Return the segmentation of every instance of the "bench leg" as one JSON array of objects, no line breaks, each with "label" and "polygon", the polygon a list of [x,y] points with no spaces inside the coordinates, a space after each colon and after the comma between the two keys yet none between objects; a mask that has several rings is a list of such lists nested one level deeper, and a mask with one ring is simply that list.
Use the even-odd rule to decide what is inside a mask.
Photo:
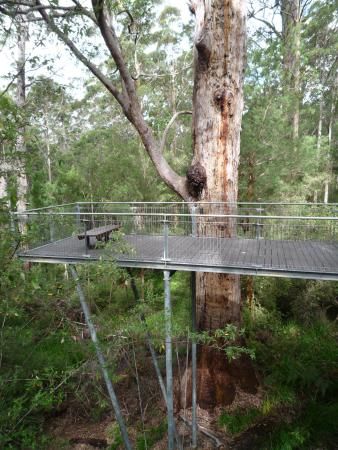
[{"label": "bench leg", "polygon": [[85,240],[86,246],[86,250],[90,249],[90,236],[86,235]]}]

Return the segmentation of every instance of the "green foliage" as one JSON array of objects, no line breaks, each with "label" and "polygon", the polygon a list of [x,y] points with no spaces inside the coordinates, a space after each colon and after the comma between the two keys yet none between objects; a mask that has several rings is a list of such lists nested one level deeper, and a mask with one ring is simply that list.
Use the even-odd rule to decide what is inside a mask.
[{"label": "green foliage", "polygon": [[255,420],[259,415],[259,410],[254,408],[247,410],[238,410],[230,414],[224,412],[220,415],[219,420],[219,425],[226,428],[227,431],[231,434],[235,434],[240,433],[246,430]]},{"label": "green foliage", "polygon": [[266,433],[258,433],[259,438],[253,447],[267,450],[329,448],[333,448],[338,436],[338,394],[336,382],[336,374],[338,358],[338,351],[335,325],[325,320],[313,320],[311,325],[305,325],[301,322],[282,320],[277,310],[273,309],[270,301],[270,311],[257,304],[251,313],[245,315],[246,340],[248,345],[256,354],[256,365],[262,375],[264,395],[261,405],[257,408],[238,409],[233,412],[222,412],[219,418],[219,424],[232,434],[239,434],[251,428],[259,430],[266,429]]},{"label": "green foliage", "polygon": [[245,331],[244,329],[238,329],[235,325],[231,324],[227,324],[223,329],[218,329],[211,333],[207,331],[203,331],[195,334],[193,336],[199,343],[208,345],[216,349],[224,351],[229,361],[237,358],[243,354],[247,354],[252,359],[256,358],[253,350],[243,346],[236,345],[241,337],[244,335]]},{"label": "green foliage", "polygon": [[167,431],[167,422],[165,421],[158,425],[150,428],[150,429],[145,430],[144,434],[143,434],[137,438],[136,447],[137,450],[147,450],[148,448],[152,448],[156,443],[162,439]]},{"label": "green foliage", "polygon": [[122,436],[119,427],[117,423],[115,422],[110,426],[108,431],[107,434],[109,438],[112,442],[110,445],[109,450],[117,450],[121,448],[122,448],[123,442]]},{"label": "green foliage", "polygon": [[336,282],[283,279],[257,278],[255,282],[255,295],[258,302],[256,312],[256,321],[261,317],[267,322],[267,310],[270,312],[269,321],[279,318],[286,319],[292,318],[301,323],[308,325],[325,317],[333,321],[337,315],[337,304],[336,295],[338,286]]},{"label": "green foliage", "polygon": [[306,405],[305,411],[292,423],[283,423],[279,426],[269,435],[268,442],[262,443],[261,450],[283,450],[304,449],[323,448],[334,449],[338,438],[338,428],[337,424],[338,410],[338,401],[328,400],[324,402],[313,401]]},{"label": "green foliage", "polygon": [[[260,421],[264,421],[268,417],[275,414],[279,417],[275,431],[262,444],[260,448],[269,449],[281,449],[312,448],[311,444],[328,445],[336,439],[337,433],[337,414],[338,394],[335,381],[338,358],[338,349],[336,341],[336,330],[334,325],[324,320],[317,321],[305,326],[294,321],[282,321],[279,316],[266,310],[259,306],[246,320],[246,328],[248,335],[248,345],[255,350],[257,365],[264,376],[265,397],[259,410]],[[279,415],[278,410],[284,411]]]},{"label": "green foliage", "polygon": [[20,115],[18,109],[14,103],[9,96],[5,95],[0,95],[0,142],[2,145],[7,144],[13,144],[16,138],[18,129],[18,122],[20,122]]}]

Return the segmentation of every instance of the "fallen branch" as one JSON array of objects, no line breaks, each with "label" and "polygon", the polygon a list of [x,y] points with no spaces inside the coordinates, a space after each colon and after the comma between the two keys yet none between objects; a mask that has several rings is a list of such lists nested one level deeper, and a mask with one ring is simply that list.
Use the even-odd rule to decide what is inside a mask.
[{"label": "fallen branch", "polygon": [[[216,436],[210,432],[210,431],[203,427],[199,425],[197,425],[198,430],[203,434],[214,441],[215,445],[217,449],[224,449],[226,448],[224,443]],[[179,415],[179,417],[184,423],[190,427],[192,427],[192,422],[188,419],[181,415]]]}]

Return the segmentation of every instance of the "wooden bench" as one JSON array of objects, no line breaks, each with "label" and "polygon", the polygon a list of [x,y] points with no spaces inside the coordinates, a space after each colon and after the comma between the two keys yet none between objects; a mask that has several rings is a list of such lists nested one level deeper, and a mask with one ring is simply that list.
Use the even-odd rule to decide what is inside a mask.
[{"label": "wooden bench", "polygon": [[108,225],[92,228],[78,234],[78,239],[81,240],[85,239],[86,247],[87,249],[91,248],[95,247],[93,246],[91,247],[90,243],[90,239],[91,237],[95,237],[97,241],[101,241],[108,242],[111,233],[120,229],[122,225],[118,224],[110,224]]}]

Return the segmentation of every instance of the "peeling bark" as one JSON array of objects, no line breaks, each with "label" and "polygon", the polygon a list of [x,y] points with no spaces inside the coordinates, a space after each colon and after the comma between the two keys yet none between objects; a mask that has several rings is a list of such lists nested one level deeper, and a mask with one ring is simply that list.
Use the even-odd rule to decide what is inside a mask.
[{"label": "peeling bark", "polygon": [[[211,1],[195,1],[194,6],[196,18],[195,45],[195,78],[193,100],[193,142],[194,148],[193,167],[198,164],[205,169],[206,182],[199,198],[204,201],[236,202],[238,191],[238,171],[240,144],[241,117],[243,106],[243,81],[245,58],[245,2],[238,0],[225,1],[215,0]],[[230,322],[240,323],[240,300],[239,277],[214,274],[197,274],[197,317],[202,329],[214,329]],[[204,58],[205,50],[201,52],[199,45],[200,35],[207,35],[212,39],[209,44],[210,58],[206,69]]]}]

